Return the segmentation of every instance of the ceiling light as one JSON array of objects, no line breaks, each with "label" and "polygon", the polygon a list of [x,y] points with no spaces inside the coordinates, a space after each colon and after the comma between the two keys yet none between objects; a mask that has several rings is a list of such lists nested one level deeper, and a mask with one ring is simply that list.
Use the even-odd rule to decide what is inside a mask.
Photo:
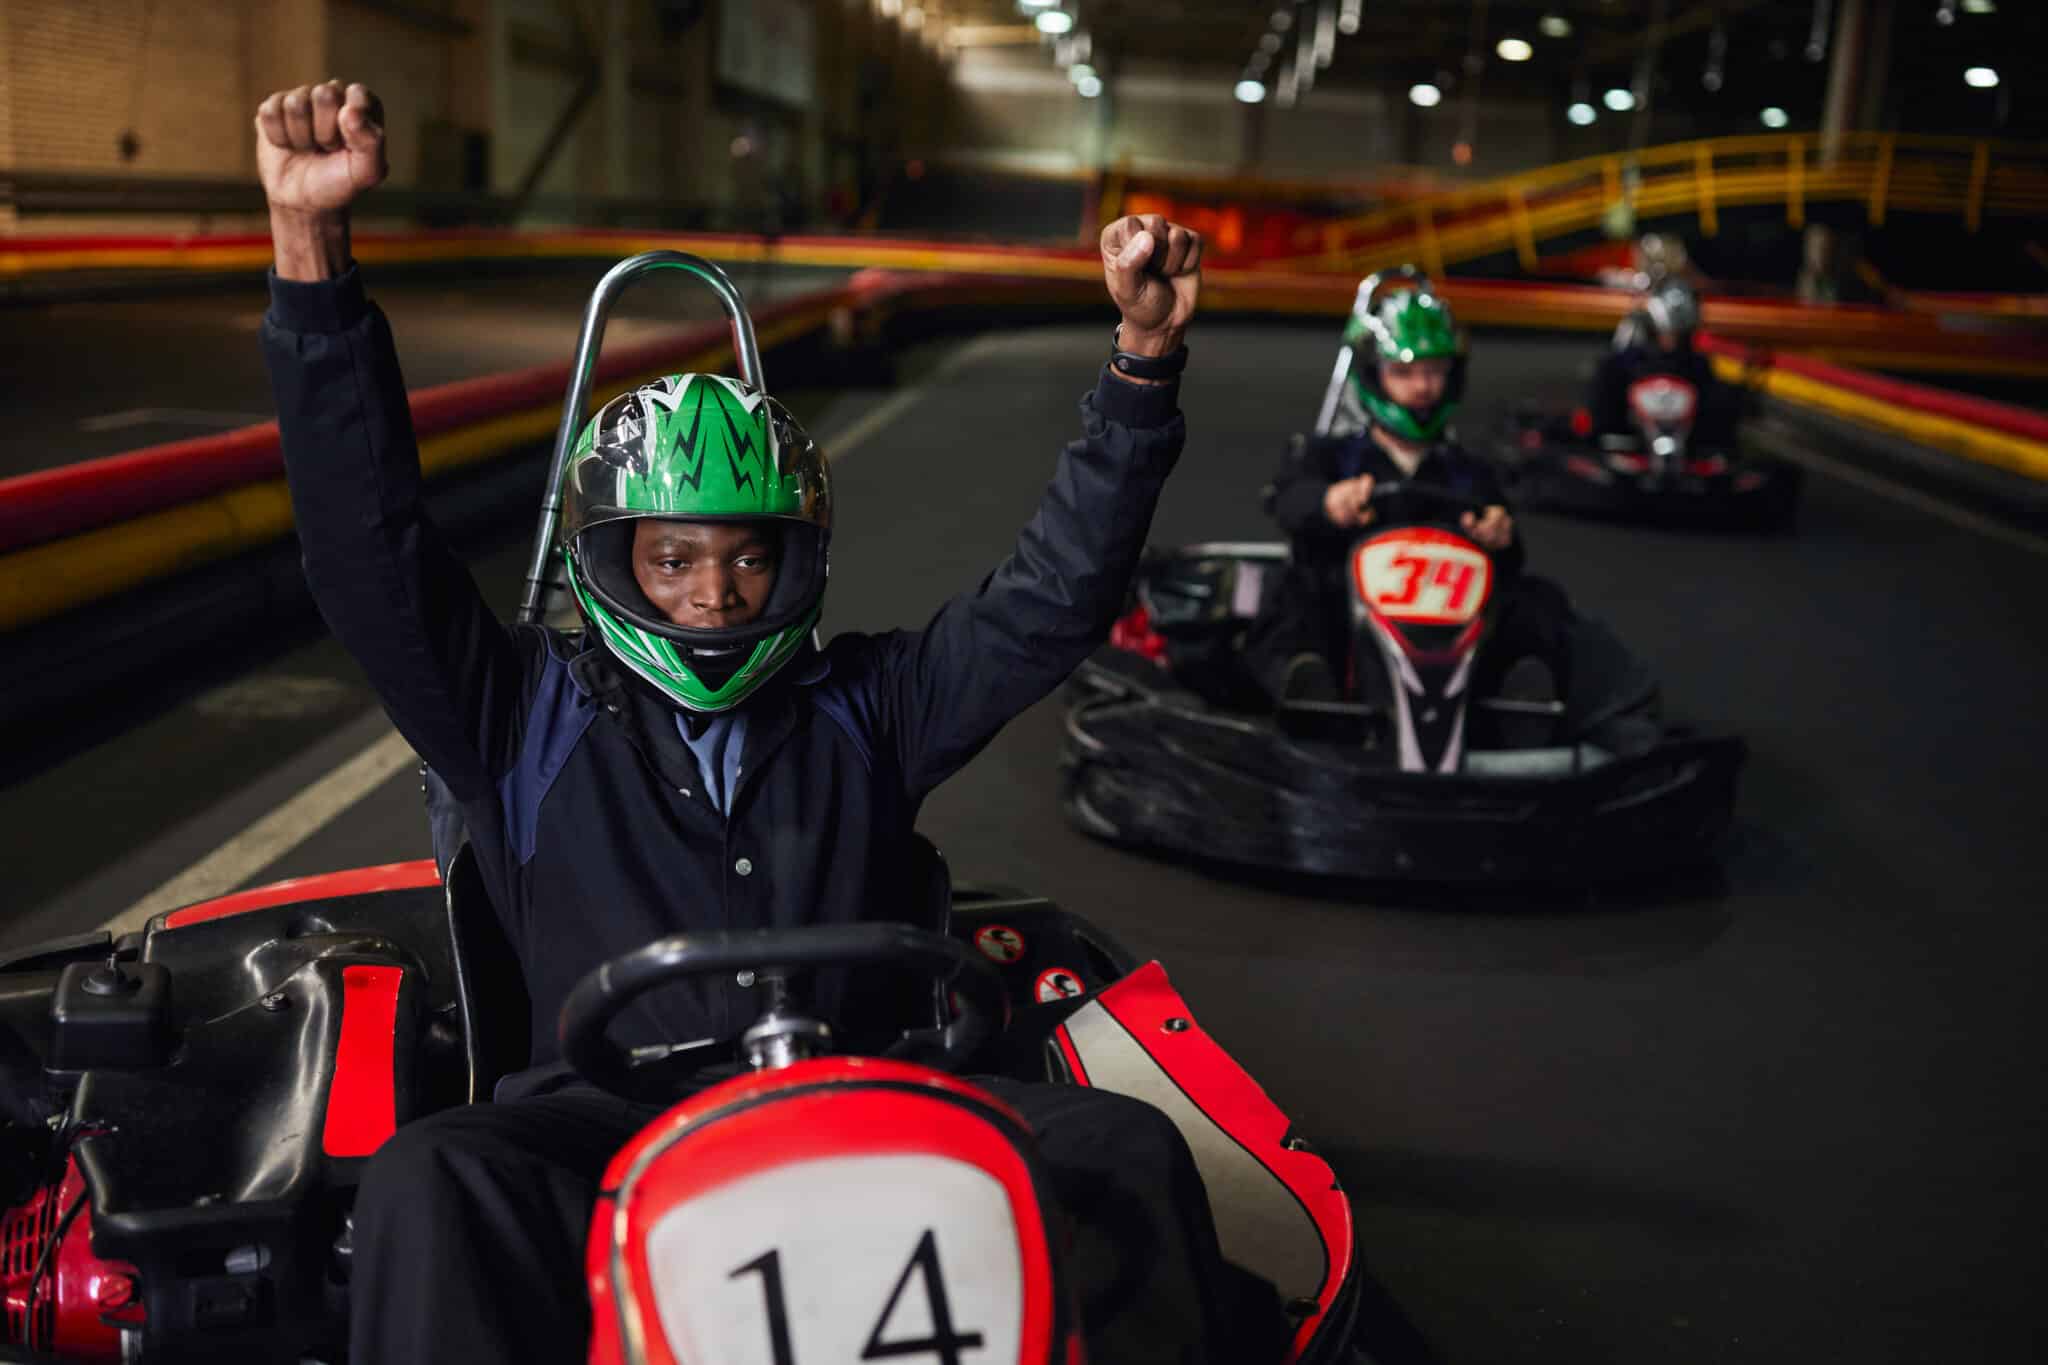
[{"label": "ceiling light", "polygon": [[1249,74],[1254,77],[1262,76],[1269,68],[1272,60],[1270,55],[1262,51],[1253,53],[1247,67]]},{"label": "ceiling light", "polygon": [[1411,102],[1419,107],[1428,108],[1437,106],[1442,101],[1442,92],[1438,86],[1428,83],[1419,83],[1411,86],[1408,95]]},{"label": "ceiling light", "polygon": [[1608,109],[1617,112],[1623,112],[1633,109],[1637,102],[1632,92],[1624,88],[1616,87],[1606,90],[1601,99]]},{"label": "ceiling light", "polygon": [[1962,0],[1961,8],[1965,13],[1978,14],[1988,14],[1997,12],[1997,7],[1993,0]]},{"label": "ceiling light", "polygon": [[1233,91],[1238,101],[1248,104],[1257,104],[1262,102],[1266,95],[1266,86],[1260,81],[1249,77],[1238,81]]},{"label": "ceiling light", "polygon": [[1060,3],[1060,0],[1017,0],[1019,10],[1027,15],[1051,8]]},{"label": "ceiling light", "polygon": [[1037,14],[1035,21],[1036,28],[1042,33],[1056,36],[1067,33],[1072,29],[1074,21],[1072,16],[1059,9],[1049,9]]},{"label": "ceiling light", "polygon": [[1773,129],[1781,129],[1787,126],[1789,122],[1789,117],[1786,111],[1779,107],[1773,106],[1764,108],[1760,113],[1760,119],[1764,126]]},{"label": "ceiling light", "polygon": [[1092,75],[1077,81],[1076,86],[1077,92],[1084,98],[1097,98],[1102,92],[1104,83],[1098,78]]},{"label": "ceiling light", "polygon": [[1590,103],[1580,101],[1572,104],[1567,111],[1567,119],[1576,126],[1589,126],[1597,120],[1597,113]]},{"label": "ceiling light", "polygon": [[925,14],[921,6],[913,4],[903,11],[902,22],[905,28],[914,31],[921,29],[925,21]]},{"label": "ceiling light", "polygon": [[1572,31],[1572,26],[1568,20],[1558,15],[1551,14],[1542,17],[1538,25],[1539,31],[1545,36],[1551,38],[1561,38],[1569,36]]},{"label": "ceiling light", "polygon": [[1277,9],[1271,16],[1271,28],[1278,33],[1286,33],[1293,25],[1293,15],[1290,9]]},{"label": "ceiling light", "polygon": [[1068,68],[1068,78],[1077,84],[1085,80],[1097,78],[1098,74],[1092,66],[1086,63],[1077,62]]},{"label": "ceiling light", "polygon": [[1361,20],[1362,0],[1342,0],[1337,21],[1338,31],[1345,35],[1354,35],[1360,30]]},{"label": "ceiling light", "polygon": [[895,18],[900,15],[902,7],[901,0],[878,0],[879,11],[884,18]]},{"label": "ceiling light", "polygon": [[1261,36],[1258,46],[1263,51],[1269,54],[1277,53],[1282,44],[1282,40],[1277,34],[1268,33]]},{"label": "ceiling light", "polygon": [[1973,67],[1965,70],[1964,77],[1966,84],[1974,88],[1989,89],[1998,86],[2000,78],[1996,70],[1988,67]]},{"label": "ceiling light", "polygon": [[1527,41],[1519,38],[1509,37],[1500,40],[1496,47],[1497,55],[1505,61],[1512,62],[1525,62],[1533,56],[1533,48]]}]

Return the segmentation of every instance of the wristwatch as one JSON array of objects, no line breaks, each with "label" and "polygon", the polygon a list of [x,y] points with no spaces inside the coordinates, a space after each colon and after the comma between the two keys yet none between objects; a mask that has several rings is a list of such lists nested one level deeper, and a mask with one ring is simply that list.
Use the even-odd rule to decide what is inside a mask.
[{"label": "wristwatch", "polygon": [[1188,358],[1188,348],[1184,343],[1167,355],[1154,357],[1121,350],[1120,340],[1121,322],[1112,332],[1112,353],[1109,364],[1116,373],[1143,380],[1165,381],[1175,378],[1184,371]]}]

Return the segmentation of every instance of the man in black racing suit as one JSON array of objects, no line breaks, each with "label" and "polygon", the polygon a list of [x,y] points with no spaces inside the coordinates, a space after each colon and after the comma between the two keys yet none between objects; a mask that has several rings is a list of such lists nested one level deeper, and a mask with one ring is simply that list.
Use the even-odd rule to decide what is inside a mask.
[{"label": "man in black racing suit", "polygon": [[[1347,387],[1326,403],[1333,433],[1293,439],[1264,495],[1264,506],[1292,543],[1289,567],[1268,582],[1246,644],[1246,663],[1254,678],[1274,701],[1329,701],[1351,692],[1368,703],[1385,703],[1383,670],[1353,667],[1349,594],[1345,572],[1351,546],[1372,529],[1408,525],[1437,525],[1460,532],[1492,554],[1500,612],[1473,674],[1474,695],[1510,694],[1527,701],[1555,700],[1569,685],[1569,601],[1553,583],[1521,573],[1526,553],[1493,469],[1454,442],[1448,424],[1461,390],[1466,351],[1448,307],[1427,282],[1411,273],[1405,284],[1397,272],[1383,290],[1368,280],[1345,338],[1355,357],[1339,382]],[[1432,488],[1480,505],[1478,511],[1428,496]]]},{"label": "man in black racing suit", "polygon": [[[390,328],[366,295],[349,251],[349,205],[385,175],[382,114],[368,89],[331,83],[271,95],[255,121],[277,263],[263,334],[308,580],[329,626],[367,672],[394,722],[458,800],[482,877],[520,961],[533,1002],[532,1069],[501,1084],[497,1101],[427,1116],[400,1129],[367,1164],[354,1211],[351,1359],[368,1362],[583,1360],[590,1328],[582,1255],[599,1178],[610,1156],[659,1112],[583,1085],[560,1064],[552,1024],[571,985],[606,959],[677,931],[860,921],[915,903],[901,871],[920,801],[1107,637],[1184,436],[1176,377],[1131,380],[1106,367],[1015,551],[977,588],[949,601],[923,629],[813,643],[830,521],[825,465],[791,417],[744,385],[714,376],[674,376],[605,405],[571,463],[582,520],[562,536],[588,629],[578,635],[500,623],[422,509],[418,452]],[[1066,1260],[1093,1360],[1231,1363],[1276,1358],[1286,1330],[1270,1287],[1223,1262],[1199,1173],[1173,1124],[1149,1106],[1101,1091],[988,1080],[1031,1124],[1071,1231]],[[1174,364],[1199,293],[1200,238],[1158,218],[1120,220],[1102,235],[1105,278],[1122,315],[1121,350]],[[627,1047],[733,1036],[760,1008],[749,989],[719,980],[647,996],[611,1031]],[[732,436],[711,458],[736,470],[717,501],[689,503],[678,490],[715,482],[670,446],[681,402]],[[855,1042],[891,1038],[915,1002],[853,987],[818,1003]]]}]

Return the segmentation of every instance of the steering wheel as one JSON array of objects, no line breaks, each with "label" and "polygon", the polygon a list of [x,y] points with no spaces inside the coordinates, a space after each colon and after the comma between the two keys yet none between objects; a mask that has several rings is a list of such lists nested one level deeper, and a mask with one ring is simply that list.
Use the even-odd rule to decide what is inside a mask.
[{"label": "steering wheel", "polygon": [[635,1100],[673,1099],[678,1078],[733,1058],[738,1037],[694,1043],[643,1062],[606,1035],[607,1025],[626,1007],[648,991],[688,979],[724,974],[751,975],[770,988],[762,1023],[782,1019],[789,975],[811,969],[877,967],[920,972],[952,990],[955,1017],[938,1027],[905,1030],[882,1054],[952,1071],[960,1069],[1005,1019],[1007,996],[1001,979],[991,961],[954,939],[900,923],[879,921],[844,925],[673,935],[614,958],[585,974],[566,998],[557,1022],[561,1055],[583,1078],[612,1093]]},{"label": "steering wheel", "polygon": [[1439,484],[1409,479],[1401,480],[1376,481],[1368,501],[1374,504],[1404,496],[1433,501],[1482,514],[1489,505],[1485,500],[1461,493]]}]

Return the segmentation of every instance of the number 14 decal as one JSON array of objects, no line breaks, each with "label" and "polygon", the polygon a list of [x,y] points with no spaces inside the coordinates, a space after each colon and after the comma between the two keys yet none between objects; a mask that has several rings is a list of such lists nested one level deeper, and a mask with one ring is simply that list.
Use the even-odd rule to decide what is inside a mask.
[{"label": "number 14 decal", "polygon": [[[961,1351],[979,1348],[984,1342],[979,1332],[955,1332],[944,1279],[938,1260],[934,1230],[926,1229],[870,1332],[859,1359],[863,1361],[932,1356],[942,1365],[962,1365]],[[731,1271],[727,1278],[736,1280],[755,1273],[760,1276],[766,1311],[773,1365],[796,1365],[778,1251],[773,1249]],[[921,1278],[931,1322],[931,1336],[913,1339],[883,1340],[912,1276]]]}]

